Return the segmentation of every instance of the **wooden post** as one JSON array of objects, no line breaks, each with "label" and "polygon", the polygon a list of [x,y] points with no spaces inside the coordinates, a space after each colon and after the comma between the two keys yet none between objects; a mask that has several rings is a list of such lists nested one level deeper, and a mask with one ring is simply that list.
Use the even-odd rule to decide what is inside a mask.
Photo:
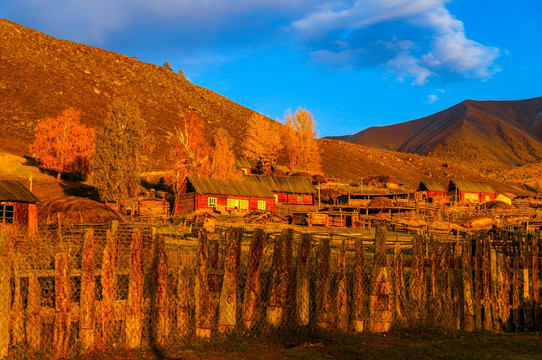
[{"label": "wooden post", "polygon": [[310,318],[310,280],[309,275],[310,245],[312,238],[310,234],[306,233],[302,235],[298,253],[296,277],[296,306],[297,326],[308,326]]},{"label": "wooden post", "polygon": [[13,276],[14,282],[13,303],[11,309],[11,321],[12,337],[13,345],[17,345],[21,344],[24,340],[24,314],[22,297],[21,292],[21,283],[19,269],[19,259],[15,258],[13,262]]},{"label": "wooden post", "polygon": [[457,330],[461,330],[461,316],[463,305],[462,307],[461,300],[462,291],[461,288],[462,281],[461,268],[461,251],[462,249],[457,242],[454,248],[454,252],[453,256],[451,276],[451,287],[453,291],[453,320],[452,329]]},{"label": "wooden post", "polygon": [[375,264],[373,270],[371,282],[371,292],[369,304],[369,309],[371,321],[371,330],[375,332],[387,332],[391,327],[392,318],[390,297],[391,291],[387,266],[386,251],[386,232],[385,227],[380,226],[376,228],[375,245]]},{"label": "wooden post", "polygon": [[489,239],[485,237],[483,247],[484,247],[483,260],[483,297],[484,319],[483,326],[484,330],[489,331],[493,331],[493,325],[491,297],[490,287],[491,279],[490,249]]},{"label": "wooden post", "polygon": [[346,264],[346,241],[347,240],[343,239],[341,245],[338,257],[338,273],[336,289],[335,294],[335,306],[336,314],[335,323],[337,331],[341,333],[347,332],[348,328],[348,313],[347,300],[348,302],[347,293]]},{"label": "wooden post", "polygon": [[365,289],[365,279],[364,256],[363,242],[361,238],[356,238],[355,243],[355,255],[353,279],[354,283],[353,285],[352,316],[352,330],[355,332],[362,332],[364,329],[364,321],[366,318],[365,304],[366,300]]},{"label": "wooden post", "polygon": [[316,284],[316,326],[322,329],[328,329],[330,321],[330,277],[330,256],[331,252],[330,247],[331,240],[329,236],[325,238],[321,239],[318,250],[318,262]]},{"label": "wooden post", "polygon": [[226,230],[226,254],[224,268],[224,274],[220,296],[218,323],[218,331],[222,333],[227,332],[231,332],[235,329],[237,314],[237,289],[239,266],[240,259],[242,234],[241,229],[237,228]]},{"label": "wooden post", "polygon": [[441,317],[442,325],[451,328],[453,324],[453,303],[451,283],[451,269],[451,249],[450,244],[445,244],[442,253],[440,265],[441,274]]},{"label": "wooden post", "polygon": [[118,254],[118,238],[116,235],[112,235],[110,230],[108,230],[106,244],[103,255],[101,281],[102,287],[102,297],[101,328],[102,332],[101,345],[104,346],[111,341],[111,337],[113,332],[114,310],[114,302],[116,299],[116,291],[117,287],[115,270]]},{"label": "wooden post", "polygon": [[79,331],[79,335],[82,347],[86,350],[93,348],[95,344],[95,280],[94,257],[94,229],[87,229],[85,232],[82,255],[81,272],[80,310],[80,317],[79,321],[80,325]]},{"label": "wooden post", "polygon": [[462,251],[462,273],[463,289],[464,309],[463,307],[464,315],[464,323],[463,330],[471,332],[475,330],[474,315],[473,283],[472,277],[471,260],[471,248],[470,243],[464,243]]},{"label": "wooden post", "polygon": [[177,274],[176,317],[176,332],[177,338],[184,339],[188,336],[190,323],[189,319],[190,315],[189,292],[189,283],[187,271],[186,267],[180,263]]},{"label": "wooden post", "polygon": [[532,328],[533,324],[533,309],[530,288],[529,273],[530,263],[531,257],[529,253],[529,246],[528,241],[532,236],[528,236],[523,242],[522,264],[523,266],[523,300],[524,318],[525,326],[528,328]]},{"label": "wooden post", "polygon": [[71,300],[70,281],[69,258],[68,252],[62,252],[55,255],[55,318],[54,331],[53,346],[56,357],[63,357],[67,355],[69,347],[71,320],[70,306]]},{"label": "wooden post", "polygon": [[497,259],[497,254],[495,249],[490,249],[490,271],[491,285],[490,289],[491,293],[491,308],[492,314],[491,316],[493,320],[493,331],[498,332],[500,331],[500,327],[498,319],[499,319],[498,296],[498,289],[497,282],[498,278]]},{"label": "wooden post", "polygon": [[156,321],[154,325],[154,339],[158,345],[164,345],[169,337],[169,324],[167,282],[167,274],[168,270],[167,261],[167,256],[165,246],[165,241],[162,235],[157,235],[155,238],[155,265],[154,270],[155,288],[154,317]]},{"label": "wooden post", "polygon": [[438,242],[431,236],[430,243],[430,248],[431,270],[431,300],[432,316],[436,319],[440,317],[440,298],[438,289],[439,285],[438,279],[439,279],[438,273],[439,263],[439,249]]},{"label": "wooden post", "polygon": [[10,285],[10,267],[8,255],[8,234],[5,232],[0,232],[0,358],[6,358],[8,354],[10,339],[10,325],[9,327],[10,317],[11,292]]},{"label": "wooden post", "polygon": [[130,264],[129,283],[127,303],[128,310],[126,316],[125,326],[126,344],[128,348],[137,348],[141,346],[141,341],[143,326],[143,285],[144,281],[143,266],[143,235],[140,230],[132,233],[132,241],[130,247]]},{"label": "wooden post", "polygon": [[36,274],[33,270],[29,275],[28,296],[28,302],[26,312],[26,339],[31,350],[37,351],[41,346],[41,335],[42,325],[40,313],[41,303],[41,289]]},{"label": "wooden post", "polygon": [[536,232],[533,237],[532,248],[532,268],[533,290],[534,295],[533,299],[534,303],[533,305],[534,313],[534,322],[537,326],[541,321],[540,307],[539,292],[539,262],[538,251],[539,253],[538,244],[538,238]]},{"label": "wooden post", "polygon": [[198,258],[196,271],[195,294],[196,335],[197,337],[203,339],[209,339],[211,335],[210,294],[208,284],[208,240],[205,231],[200,229],[197,254]]},{"label": "wooden post", "polygon": [[264,245],[266,236],[262,228],[258,228],[254,230],[252,240],[250,247],[247,271],[247,276],[244,293],[243,316],[244,325],[247,330],[250,330],[257,321],[258,312],[257,312],[261,289],[260,278],[260,274],[262,266],[262,260]]},{"label": "wooden post", "polygon": [[500,253],[497,256],[497,277],[498,275],[497,284],[498,288],[497,297],[498,295],[499,322],[503,330],[510,331],[510,296],[509,271],[509,267],[506,263],[508,262],[508,258],[505,258],[504,254]]},{"label": "wooden post", "polygon": [[412,260],[412,277],[410,289],[410,300],[412,308],[412,317],[414,322],[422,323],[426,315],[426,311],[425,307],[426,303],[426,288],[424,270],[424,264],[423,241],[419,235],[414,238]]},{"label": "wooden post", "polygon": [[285,320],[291,302],[290,300],[292,280],[291,278],[292,272],[291,268],[292,264],[292,243],[293,231],[290,229],[284,229],[279,237],[275,237],[275,243],[273,257],[273,268],[271,294],[267,311],[267,321],[272,327],[277,328],[281,326]]},{"label": "wooden post", "polygon": [[482,272],[481,272],[483,260],[483,247],[482,242],[480,236],[476,240],[475,258],[474,279],[474,285],[475,307],[475,330],[480,332],[483,328],[482,315],[483,302],[482,291],[483,286],[482,277]]},{"label": "wooden post", "polygon": [[513,262],[513,271],[512,294],[512,322],[514,329],[516,332],[520,325],[520,293],[519,270],[519,255],[515,254]]},{"label": "wooden post", "polygon": [[393,277],[394,283],[394,297],[395,309],[394,309],[396,318],[400,323],[405,322],[405,306],[407,301],[406,298],[406,289],[404,275],[404,269],[403,262],[402,253],[399,242],[396,241],[394,251],[394,273]]}]

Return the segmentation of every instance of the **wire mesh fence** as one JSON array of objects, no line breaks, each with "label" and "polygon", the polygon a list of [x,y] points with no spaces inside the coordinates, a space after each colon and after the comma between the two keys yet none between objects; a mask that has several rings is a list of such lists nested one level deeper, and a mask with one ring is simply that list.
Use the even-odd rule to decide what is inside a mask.
[{"label": "wire mesh fence", "polygon": [[540,323],[539,290],[540,271],[538,237],[516,235],[510,245],[483,235],[460,241],[443,241],[435,237],[418,236],[412,241],[386,241],[385,228],[377,227],[374,237],[347,236],[329,233],[303,233],[286,228],[279,232],[266,232],[262,229],[218,228],[213,234],[197,228],[192,234],[179,237],[157,234],[153,228],[126,227],[122,224],[99,230],[91,226],[67,229],[37,236],[0,235],[0,357],[21,349],[61,357],[74,352],[98,348],[159,346],[232,334],[250,334],[254,336],[285,333],[300,328],[338,332],[387,331],[392,327],[443,327],[455,330],[513,331],[521,327],[530,328]]}]

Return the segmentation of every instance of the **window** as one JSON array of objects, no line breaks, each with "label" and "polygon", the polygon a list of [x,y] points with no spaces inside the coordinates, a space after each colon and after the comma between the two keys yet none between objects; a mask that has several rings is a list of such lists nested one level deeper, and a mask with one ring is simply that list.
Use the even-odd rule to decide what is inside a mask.
[{"label": "window", "polygon": [[227,208],[231,209],[235,208],[236,204],[235,205],[235,200],[233,199],[227,199]]},{"label": "window", "polygon": [[297,197],[297,202],[299,203],[303,203],[303,196],[299,195]]},{"label": "window", "polygon": [[258,210],[266,210],[266,201],[262,200],[258,200]]},{"label": "window", "polygon": [[14,220],[14,205],[6,205],[0,204],[0,223],[11,224],[13,224]]},{"label": "window", "polygon": [[249,204],[248,200],[240,200],[240,209],[243,210],[248,210],[249,208]]},{"label": "window", "polygon": [[217,198],[213,197],[209,197],[208,200],[208,207],[216,207],[217,205]]}]

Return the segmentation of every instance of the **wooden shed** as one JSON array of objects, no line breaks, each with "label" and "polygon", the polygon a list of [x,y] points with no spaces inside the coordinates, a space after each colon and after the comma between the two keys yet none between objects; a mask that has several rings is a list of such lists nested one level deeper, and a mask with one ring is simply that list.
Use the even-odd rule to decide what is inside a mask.
[{"label": "wooden shed", "polygon": [[444,203],[450,202],[447,193],[447,189],[441,183],[430,181],[421,181],[418,187],[417,192],[422,193],[429,202]]},{"label": "wooden shed", "polygon": [[271,190],[277,203],[290,204],[314,205],[316,192],[315,188],[312,184],[311,178],[303,177],[287,177],[261,176],[253,175],[251,176],[244,176],[246,181],[256,184],[260,187],[265,187]]},{"label": "wooden shed", "polygon": [[189,176],[185,181],[184,191],[177,195],[175,203],[175,213],[198,210],[208,210],[248,212],[254,210],[262,210],[275,211],[275,197],[268,187],[259,185],[258,183],[242,180],[215,179]]},{"label": "wooden shed", "polygon": [[16,227],[26,228],[29,232],[34,233],[37,229],[37,210],[36,203],[40,200],[20,182],[16,180],[0,180],[0,229],[8,229]]},{"label": "wooden shed", "polygon": [[139,199],[137,204],[138,206],[138,215],[143,216],[153,217],[164,216],[168,215],[170,207],[168,202],[164,199],[154,198],[146,198],[144,199]]},{"label": "wooden shed", "polygon": [[234,162],[235,167],[243,172],[244,175],[250,175],[252,170],[252,167],[249,161],[246,157],[242,156],[236,156]]},{"label": "wooden shed", "polygon": [[450,180],[448,187],[448,196],[458,202],[483,203],[496,200],[496,193],[490,184],[478,181],[456,180]]}]

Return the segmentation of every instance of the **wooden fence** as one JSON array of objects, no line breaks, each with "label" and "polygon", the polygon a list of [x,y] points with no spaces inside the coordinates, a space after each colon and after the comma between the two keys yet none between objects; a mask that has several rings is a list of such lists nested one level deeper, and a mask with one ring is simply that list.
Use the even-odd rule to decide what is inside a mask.
[{"label": "wooden fence", "polygon": [[[453,242],[418,236],[413,242],[386,242],[384,227],[377,227],[374,238],[300,233],[285,229],[278,233],[266,233],[257,227],[253,232],[234,227],[211,235],[200,229],[196,236],[170,237],[141,229],[132,229],[130,241],[122,240],[118,228],[106,229],[102,240],[97,228],[81,229],[80,241],[64,246],[65,239],[57,239],[60,245],[50,254],[39,254],[47,261],[29,262],[32,256],[16,254],[23,246],[3,233],[0,241],[0,357],[22,349],[63,357],[80,347],[82,351],[113,346],[136,348],[149,345],[166,346],[172,340],[188,342],[196,338],[208,339],[220,334],[241,333],[284,333],[300,327],[337,332],[387,331],[392,327],[443,327],[454,330],[474,331],[483,330],[498,332],[532,328],[541,322],[539,301],[540,253],[537,236],[502,235],[502,240],[480,235],[467,241]],[[506,245],[517,241],[518,246]]]}]

